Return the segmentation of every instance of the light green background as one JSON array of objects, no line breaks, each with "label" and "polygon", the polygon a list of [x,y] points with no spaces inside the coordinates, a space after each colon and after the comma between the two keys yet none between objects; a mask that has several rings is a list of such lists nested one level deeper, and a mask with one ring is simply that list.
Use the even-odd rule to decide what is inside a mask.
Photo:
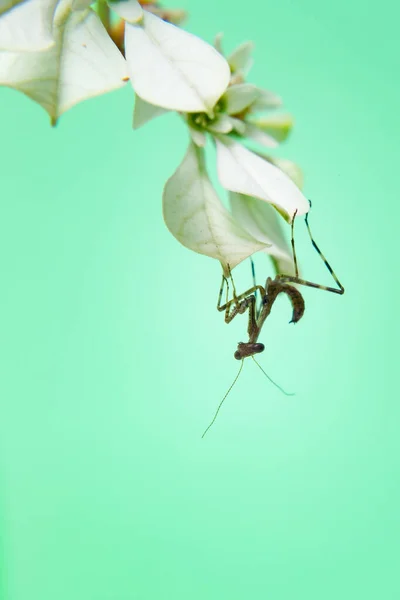
[{"label": "light green background", "polygon": [[[215,33],[224,29],[226,49],[250,37],[257,43],[252,80],[280,93],[297,120],[293,136],[277,153],[300,162],[306,174],[306,194],[315,201],[311,221],[315,236],[347,289],[343,297],[305,289],[306,316],[296,327],[288,326],[289,306],[283,299],[275,309],[261,337],[268,349],[259,359],[267,372],[297,396],[284,398],[249,361],[214,427],[203,441],[200,436],[238,369],[233,356],[237,341],[245,337],[245,318],[227,326],[214,307],[221,277],[218,263],[182,248],[164,227],[161,212],[161,188],[184,154],[187,134],[176,116],[163,117],[134,134],[130,129],[132,95],[129,89],[81,104],[65,115],[53,130],[41,108],[11,90],[0,89],[1,172],[0,265],[1,280],[0,523],[1,600],[11,600],[397,600],[400,596],[398,311],[400,81],[397,2],[385,0],[370,6],[362,1],[326,3],[314,0],[233,2],[193,1],[179,4],[191,9],[190,30],[211,41]],[[298,244],[303,273],[325,284],[330,279],[298,223]],[[256,262],[259,280],[272,273],[264,257]]]}]

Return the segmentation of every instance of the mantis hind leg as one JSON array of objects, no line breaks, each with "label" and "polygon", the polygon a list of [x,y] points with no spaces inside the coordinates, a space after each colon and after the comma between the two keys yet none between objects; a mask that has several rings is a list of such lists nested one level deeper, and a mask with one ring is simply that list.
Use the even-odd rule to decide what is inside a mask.
[{"label": "mantis hind leg", "polygon": [[[293,230],[294,217],[292,223],[292,245],[296,272],[296,276],[292,276],[281,274],[276,277],[280,282],[285,283],[289,282],[314,288],[342,295],[345,290],[343,286],[340,282],[332,268],[315,241],[312,235],[308,220],[308,212],[305,216],[305,221],[307,229],[312,245],[319,255],[338,287],[336,288],[319,284],[302,279],[298,277],[297,261],[295,252]],[[310,200],[310,209],[312,205]]]}]

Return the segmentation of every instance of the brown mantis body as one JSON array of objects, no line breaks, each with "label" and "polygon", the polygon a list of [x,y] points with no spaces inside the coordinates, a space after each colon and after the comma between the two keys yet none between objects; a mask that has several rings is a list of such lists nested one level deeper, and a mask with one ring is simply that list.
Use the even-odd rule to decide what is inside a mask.
[{"label": "brown mantis body", "polygon": [[[248,342],[240,342],[234,356],[238,360],[246,358],[262,352],[265,348],[264,344],[257,341],[265,321],[269,315],[276,299],[280,293],[285,293],[289,298],[291,302],[293,311],[291,322],[295,323],[299,321],[304,313],[305,305],[304,300],[300,292],[293,286],[281,281],[279,274],[273,280],[268,276],[265,286],[257,285],[239,296],[234,295],[234,298],[223,306],[218,305],[218,310],[225,310],[225,322],[228,323],[238,314],[242,314],[249,309],[248,330]],[[262,299],[261,307],[257,315],[256,304],[256,298],[255,293],[257,289],[259,291]]]},{"label": "brown mantis body", "polygon": [[[258,342],[259,335],[277,297],[281,292],[288,296],[293,310],[291,322],[296,323],[302,318],[305,310],[305,303],[302,295],[297,288],[290,284],[302,285],[340,294],[344,294],[344,288],[312,237],[307,214],[305,218],[306,225],[312,243],[338,286],[337,288],[329,287],[318,284],[299,278],[297,260],[294,241],[294,224],[295,214],[291,223],[292,233],[291,240],[295,270],[295,276],[279,274],[273,279],[268,276],[265,286],[256,285],[238,296],[236,292],[231,273],[230,276],[233,288],[233,299],[221,306],[221,302],[224,285],[227,284],[227,293],[229,287],[228,280],[224,274],[218,298],[217,310],[225,312],[225,322],[230,323],[237,314],[244,314],[248,309],[249,313],[248,326],[248,341],[239,343],[234,356],[238,361],[262,352],[265,348],[264,344]],[[261,306],[259,310],[256,309],[256,298],[255,294],[258,289],[261,296]]]}]

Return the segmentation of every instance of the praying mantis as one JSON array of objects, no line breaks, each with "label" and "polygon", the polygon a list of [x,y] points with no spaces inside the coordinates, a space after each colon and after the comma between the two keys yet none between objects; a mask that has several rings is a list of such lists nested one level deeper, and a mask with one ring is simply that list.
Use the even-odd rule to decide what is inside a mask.
[{"label": "praying mantis", "polygon": [[[291,242],[295,271],[295,276],[283,274],[277,274],[274,279],[268,277],[264,287],[260,285],[255,285],[244,293],[237,296],[231,272],[230,277],[233,288],[233,298],[221,306],[222,295],[225,283],[227,287],[227,295],[229,287],[228,279],[223,275],[217,306],[218,311],[225,311],[225,322],[230,323],[237,314],[244,314],[248,309],[249,313],[248,326],[248,342],[240,342],[234,356],[238,360],[253,356],[263,351],[265,346],[257,341],[265,322],[271,311],[273,305],[279,294],[284,293],[289,297],[293,310],[291,322],[296,323],[302,318],[305,310],[304,298],[297,288],[290,284],[302,285],[342,295],[345,290],[328,262],[324,256],[313,238],[308,220],[308,212],[305,216],[305,222],[313,246],[323,261],[338,287],[337,288],[325,286],[299,278],[298,267],[294,238],[294,230],[295,212],[291,224]],[[256,298],[255,293],[258,289],[261,296],[261,306],[259,310],[256,309]]]},{"label": "praying mantis", "polygon": [[[308,220],[308,212],[305,216],[305,222],[312,245],[319,255],[336,283],[337,287],[325,286],[299,278],[297,259],[294,238],[294,223],[297,211],[293,215],[291,223],[291,242],[295,271],[295,275],[277,274],[274,279],[268,277],[264,286],[255,285],[242,294],[237,295],[232,275],[229,269],[229,277],[231,281],[233,290],[233,298],[221,305],[224,286],[227,286],[227,298],[229,290],[229,283],[227,278],[223,273],[217,304],[217,308],[220,312],[225,311],[225,322],[229,323],[239,314],[243,314],[248,310],[248,342],[239,342],[234,357],[242,362],[237,375],[218,407],[213,419],[202,435],[203,438],[216,419],[219,411],[223,403],[238,379],[242,370],[245,358],[251,357],[270,381],[286,395],[293,395],[287,393],[269,377],[255,359],[254,355],[263,352],[265,348],[264,344],[258,341],[263,325],[270,314],[273,305],[279,294],[283,293],[287,295],[292,305],[292,318],[290,323],[297,323],[303,316],[305,309],[305,302],[301,293],[294,285],[302,285],[342,295],[346,291],[313,238]],[[258,310],[256,304],[256,294],[258,290],[261,296],[261,304]]]}]

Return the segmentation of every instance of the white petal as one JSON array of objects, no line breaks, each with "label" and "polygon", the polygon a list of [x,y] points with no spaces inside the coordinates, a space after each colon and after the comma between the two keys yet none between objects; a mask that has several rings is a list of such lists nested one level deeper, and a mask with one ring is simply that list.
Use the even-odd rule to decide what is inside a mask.
[{"label": "white petal", "polygon": [[244,135],[246,130],[246,126],[245,122],[240,119],[230,116],[230,120],[232,125],[232,129],[236,131],[239,135],[243,136]]},{"label": "white petal", "polygon": [[223,32],[221,32],[217,34],[214,39],[214,46],[218,52],[222,55],[224,55],[224,53],[222,47],[222,40],[224,35]]},{"label": "white petal", "polygon": [[191,143],[182,163],[165,185],[163,196],[163,213],[167,227],[180,243],[192,250],[219,260],[227,273],[228,264],[232,269],[248,256],[264,248],[266,244],[256,240],[234,220],[232,216],[222,204],[210,181],[205,168],[204,157],[204,151]]},{"label": "white petal", "polygon": [[239,71],[246,75],[249,71],[253,63],[253,59],[251,57],[254,47],[254,43],[249,41],[241,44],[229,55],[227,59],[229,64],[231,68],[232,73]]},{"label": "white petal", "polygon": [[191,138],[195,145],[199,147],[205,147],[207,139],[205,133],[195,128],[190,125],[188,125]]},{"label": "white petal", "polygon": [[[39,51],[50,47],[54,42],[52,30],[54,13],[58,0],[27,0],[11,7],[4,13],[0,7],[0,14],[3,12],[0,18],[0,50],[17,51]],[[4,10],[7,7],[3,5]]]},{"label": "white petal", "polygon": [[255,238],[271,245],[264,250],[267,254],[273,257],[278,264],[278,272],[293,275],[295,274],[293,258],[291,249],[284,235],[282,225],[282,220],[275,209],[267,203],[255,198],[234,192],[230,192],[229,196],[232,213],[236,221],[240,224]]},{"label": "white petal", "polygon": [[168,109],[184,112],[210,112],[229,84],[230,72],[228,63],[214,48],[195,36],[145,11],[142,23],[137,25],[127,24],[125,30],[125,48],[132,84],[136,92],[145,100]]},{"label": "white petal", "polygon": [[254,112],[264,111],[264,110],[277,108],[282,105],[282,99],[278,96],[272,92],[268,90],[263,90],[259,88],[260,95],[251,107],[251,111]]},{"label": "white petal", "polygon": [[286,159],[269,157],[264,157],[266,158],[280,169],[290,177],[290,178],[296,185],[300,189],[302,189],[304,185],[304,176],[301,168],[297,164],[292,161]]},{"label": "white petal", "polygon": [[141,6],[137,0],[122,0],[117,2],[109,2],[110,8],[120,17],[129,23],[137,23],[141,21],[143,17],[143,10]]},{"label": "white petal", "polygon": [[291,220],[296,210],[298,215],[306,214],[309,209],[309,203],[302,193],[289,177],[278,168],[233,140],[223,136],[219,136],[216,140],[217,148],[217,162],[218,176],[222,186],[229,190],[238,192],[264,200],[278,207]]},{"label": "white petal", "polygon": [[90,0],[70,0],[71,4],[71,8],[73,11],[84,10],[88,8],[93,2]]},{"label": "white petal", "polygon": [[156,106],[149,103],[142,99],[136,93],[135,98],[134,110],[133,123],[133,128],[137,129],[143,125],[151,120],[168,112],[167,110],[159,106]]},{"label": "white petal", "polygon": [[231,121],[230,117],[224,114],[222,114],[208,125],[208,130],[217,133],[222,133],[226,134],[231,132],[233,128],[233,125]]},{"label": "white petal", "polygon": [[257,127],[251,123],[247,122],[245,126],[245,131],[243,135],[245,137],[251,139],[256,142],[262,145],[269,147],[274,147],[278,146],[278,142],[274,138],[263,131],[262,131]]},{"label": "white petal", "polygon": [[287,138],[293,125],[293,117],[289,114],[272,114],[269,116],[255,119],[253,117],[250,122],[268,135],[273,137],[278,142],[282,142]]},{"label": "white petal", "polygon": [[55,45],[45,51],[24,53],[0,52],[0,85],[8,86],[22,92],[44,107],[54,123],[60,115],[77,103],[91,97],[99,95],[123,86],[126,79],[126,67],[123,57],[109,37],[98,16],[90,9],[85,11],[73,12],[66,10],[64,5],[57,9],[54,29]]},{"label": "white petal", "polygon": [[244,83],[243,84],[231,85],[226,92],[223,98],[225,102],[225,109],[228,114],[234,115],[239,113],[252,104],[259,96],[259,91],[256,86]]},{"label": "white petal", "polygon": [[188,14],[186,10],[181,9],[177,9],[163,8],[157,5],[159,3],[153,3],[149,4],[148,2],[144,5],[146,6],[146,10],[157,16],[167,22],[171,23],[175,25],[180,25],[187,18]]}]

